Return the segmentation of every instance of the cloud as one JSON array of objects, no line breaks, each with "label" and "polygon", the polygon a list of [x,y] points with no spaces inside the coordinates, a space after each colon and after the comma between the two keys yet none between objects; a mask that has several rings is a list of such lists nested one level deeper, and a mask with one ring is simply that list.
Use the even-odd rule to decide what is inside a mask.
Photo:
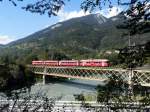
[{"label": "cloud", "polygon": [[71,19],[72,18],[74,18],[88,15],[91,13],[87,12],[85,13],[83,10],[77,11],[66,12],[63,10],[61,10],[58,14],[59,20],[60,22]]},{"label": "cloud", "polygon": [[99,13],[108,18],[111,17],[115,16],[121,12],[123,10],[119,7],[114,6],[113,8],[109,9],[104,9],[100,11],[96,12]]},{"label": "cloud", "polygon": [[[59,16],[57,16],[58,18],[58,22],[60,22],[68,20],[73,18],[85,16],[91,14],[90,12],[87,11],[86,13],[82,10],[78,11],[74,10],[75,11],[69,11],[71,12],[67,11],[66,11],[63,9],[59,11],[57,15]],[[112,8],[111,7],[111,11],[108,7],[108,9],[99,10],[91,13],[98,13],[99,13],[108,18],[114,16],[115,16],[120,13],[123,9],[119,7],[115,6]],[[46,28],[50,26],[52,25],[46,25],[42,28]]]},{"label": "cloud", "polygon": [[14,41],[14,39],[13,38],[8,36],[9,35],[0,35],[0,44],[6,44],[12,41]]},{"label": "cloud", "polygon": [[[91,14],[89,13],[91,12],[86,12],[86,14],[83,10],[77,11],[73,11],[69,12],[62,10],[58,13],[59,22],[65,21],[70,19],[73,18],[84,16]],[[119,7],[115,6],[113,8],[109,9],[102,9],[104,10],[97,11],[94,13],[99,13],[103,15],[104,16],[109,18],[110,17],[115,16],[121,12],[123,10]]]}]

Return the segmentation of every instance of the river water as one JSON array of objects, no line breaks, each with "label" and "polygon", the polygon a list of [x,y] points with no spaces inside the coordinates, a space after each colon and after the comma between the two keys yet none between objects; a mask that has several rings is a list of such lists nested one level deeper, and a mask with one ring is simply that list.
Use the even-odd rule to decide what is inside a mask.
[{"label": "river water", "polygon": [[60,100],[67,101],[73,101],[75,100],[74,97],[75,94],[82,94],[95,95],[96,93],[96,88],[98,84],[103,85],[103,83],[99,81],[95,81],[79,80],[68,80],[66,81],[62,81],[50,83],[46,83],[44,86],[42,83],[38,83],[31,87],[31,93],[35,94],[40,91],[41,92],[42,92],[47,95],[48,98],[56,97],[60,97],[61,95],[62,99]]},{"label": "river water", "polygon": [[[96,89],[97,85],[103,85],[103,83],[99,81],[83,80],[74,80],[76,79],[72,80],[56,81],[50,82],[50,81],[45,84],[41,83],[43,82],[38,82],[35,84],[31,86],[30,94],[36,94],[38,93],[46,95],[46,97],[50,98],[54,98],[61,97],[61,100],[64,101],[75,101],[75,99],[74,95],[78,94],[91,95],[95,95],[96,97]],[[4,93],[0,93],[0,96],[6,96],[2,94]],[[19,93],[22,96],[21,94],[23,93]],[[25,93],[22,94],[26,95],[25,94]],[[4,97],[3,97],[4,99],[6,98]]]}]

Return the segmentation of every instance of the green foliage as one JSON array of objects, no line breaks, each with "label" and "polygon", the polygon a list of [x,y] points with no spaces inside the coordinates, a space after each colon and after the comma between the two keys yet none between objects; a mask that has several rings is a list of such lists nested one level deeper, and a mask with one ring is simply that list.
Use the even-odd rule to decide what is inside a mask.
[{"label": "green foliage", "polygon": [[120,49],[119,57],[118,55],[120,63],[124,63],[127,68],[133,68],[141,66],[147,63],[149,63],[150,52],[148,51],[150,51],[149,48],[150,50],[149,46],[150,42],[147,42],[146,44],[134,46],[124,47],[126,48]]},{"label": "green foliage", "polygon": [[97,101],[99,102],[103,102],[108,103],[110,101],[118,100],[115,102],[119,102],[120,100],[120,96],[121,96],[126,92],[127,94],[127,90],[128,86],[127,82],[125,82],[123,81],[123,77],[120,76],[120,77],[117,76],[113,74],[109,77],[109,80],[105,86],[97,86]]},{"label": "green foliage", "polygon": [[146,63],[148,63],[150,66],[150,57],[147,57],[146,60],[145,64]]},{"label": "green foliage", "polygon": [[105,53],[102,52],[98,57],[101,57],[103,59],[108,59],[110,62],[111,67],[112,65],[116,65],[120,64],[119,60],[118,53],[114,53],[114,51],[110,51],[113,53],[109,54]]},{"label": "green foliage", "polygon": [[35,77],[34,74],[25,68],[25,66],[21,65],[15,65],[10,64],[8,65],[0,65],[0,91],[11,90],[17,89],[23,87],[28,86],[26,87],[30,87],[35,81]]},{"label": "green foliage", "polygon": [[7,83],[7,82],[11,76],[10,73],[10,68],[8,66],[0,65],[0,90],[5,87],[6,87]]},{"label": "green foliage", "polygon": [[121,77],[116,76],[116,73],[114,76],[113,74],[109,77],[109,81],[105,84],[107,85],[101,86],[102,85],[97,86],[97,101],[99,102],[106,103],[106,104],[110,102],[116,102],[117,105],[119,102],[119,105],[124,102],[139,102],[144,104],[145,105],[149,105],[150,102],[149,101],[150,97],[149,92],[149,87],[144,87],[137,83],[137,85],[135,85],[131,88],[133,89],[132,92],[134,94],[130,94],[129,91],[130,91],[129,88],[130,85],[122,79],[124,78],[120,76]]},{"label": "green foliage", "polygon": [[25,60],[25,63],[31,63],[33,59],[34,60],[38,60],[38,58],[36,54],[30,53],[32,54],[27,55],[24,60]]},{"label": "green foliage", "polygon": [[76,94],[78,95],[74,95],[75,99],[75,100],[84,102],[85,100],[85,96],[82,94]]}]

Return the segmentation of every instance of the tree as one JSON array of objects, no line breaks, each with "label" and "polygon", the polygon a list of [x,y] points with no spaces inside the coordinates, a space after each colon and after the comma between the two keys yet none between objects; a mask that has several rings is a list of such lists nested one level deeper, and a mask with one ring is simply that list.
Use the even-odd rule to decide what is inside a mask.
[{"label": "tree", "polygon": [[140,46],[129,46],[122,49],[120,49],[120,52],[118,56],[119,57],[120,63],[124,63],[125,65],[125,67],[130,68],[134,68],[140,66],[142,66],[144,63],[145,57],[144,56],[145,52],[144,47],[139,45]]},{"label": "tree", "polygon": [[150,21],[149,23],[150,17],[150,7],[149,0],[143,0],[145,1],[140,1],[133,5],[130,5],[129,9],[125,12],[123,13],[126,15],[126,19],[127,19],[123,24],[118,26],[118,28],[120,28],[127,29],[129,33],[128,35],[130,36],[135,34],[139,34],[143,33],[148,32],[150,31]]},{"label": "tree", "polygon": [[[88,11],[92,12],[93,10],[98,8],[100,11],[104,6],[108,6],[110,9],[114,7],[113,6],[117,5],[124,6],[124,5],[128,6],[128,10],[126,10],[124,14],[127,18],[127,20],[125,26],[127,28],[129,28],[130,35],[138,33],[142,33],[150,31],[149,26],[150,28],[150,21],[149,23],[150,17],[150,0],[127,0],[129,1],[121,0],[83,0],[82,4],[81,5],[81,10],[82,8],[85,12]],[[57,15],[59,11],[66,3],[67,2],[71,0],[38,0],[31,3],[21,8],[23,9],[30,12],[34,13],[38,13],[42,15],[43,14],[47,13],[50,16],[57,16]],[[15,6],[17,6],[17,2],[22,1],[26,1],[24,0],[8,0]],[[0,0],[1,2],[5,0]]]},{"label": "tree", "polygon": [[[21,8],[27,11],[29,11],[33,13],[37,13],[41,14],[41,15],[46,13],[50,16],[52,15],[56,16],[58,12],[61,8],[61,7],[65,5],[65,1],[64,3],[65,0],[38,0],[30,4],[28,4],[25,6]],[[24,0],[8,0],[15,6],[17,6],[17,2],[22,1],[26,1]],[[0,0],[0,1],[4,1],[5,0]],[[70,0],[66,0],[68,1]]]},{"label": "tree", "polygon": [[103,102],[108,103],[110,101],[114,101],[114,100],[118,102],[120,101],[120,96],[124,95],[123,94],[123,93],[127,93],[127,88],[128,86],[127,81],[126,83],[123,79],[123,77],[114,75],[113,73],[109,78],[109,80],[105,86],[97,86],[97,95],[98,93],[97,97],[97,101],[99,102]]},{"label": "tree", "polygon": [[[128,2],[124,0],[116,0],[116,3],[119,5],[126,5],[128,6],[128,10],[124,11],[126,12],[124,13],[128,20],[126,21],[127,23],[126,22],[126,27],[130,28],[130,33],[131,35],[139,32],[140,30],[140,33],[147,32],[145,31],[150,31],[149,27],[150,25],[150,21],[149,23],[150,17],[150,0],[129,0]],[[91,11],[95,9],[97,7],[99,7],[99,9],[102,9],[104,4],[105,6],[107,2],[110,9],[112,8],[114,4],[112,3],[115,1],[111,0],[83,0],[85,1],[81,4],[81,8],[85,10],[85,11],[89,10]]]},{"label": "tree", "polygon": [[[57,15],[57,12],[64,6],[66,1],[72,1],[70,0],[37,0],[39,1],[34,1],[34,2],[30,4],[26,4],[28,5],[24,7],[21,7],[26,10],[34,13],[38,13],[43,14],[47,13],[51,16],[52,15]],[[93,11],[93,10],[98,7],[100,10],[104,7],[102,6],[108,5],[110,9],[111,8],[112,8],[115,3],[117,3],[119,5],[128,5],[133,6],[138,4],[136,3],[140,3],[142,2],[145,4],[142,5],[146,6],[150,6],[146,4],[145,3],[149,2],[149,0],[131,0],[127,1],[121,0],[83,0],[82,5],[81,3],[81,8],[85,10],[86,11],[91,10],[89,11]],[[17,6],[17,1],[26,1],[24,0],[8,0],[15,6]],[[0,0],[0,1],[4,1],[5,0]]]}]

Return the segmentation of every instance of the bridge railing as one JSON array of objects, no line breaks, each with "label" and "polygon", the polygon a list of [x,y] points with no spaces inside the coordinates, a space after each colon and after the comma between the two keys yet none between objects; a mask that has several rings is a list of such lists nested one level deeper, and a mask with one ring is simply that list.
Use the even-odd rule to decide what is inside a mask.
[{"label": "bridge railing", "polygon": [[134,83],[141,84],[144,86],[150,86],[150,70],[133,70],[133,75],[134,73],[133,78],[134,79],[132,79]]}]

